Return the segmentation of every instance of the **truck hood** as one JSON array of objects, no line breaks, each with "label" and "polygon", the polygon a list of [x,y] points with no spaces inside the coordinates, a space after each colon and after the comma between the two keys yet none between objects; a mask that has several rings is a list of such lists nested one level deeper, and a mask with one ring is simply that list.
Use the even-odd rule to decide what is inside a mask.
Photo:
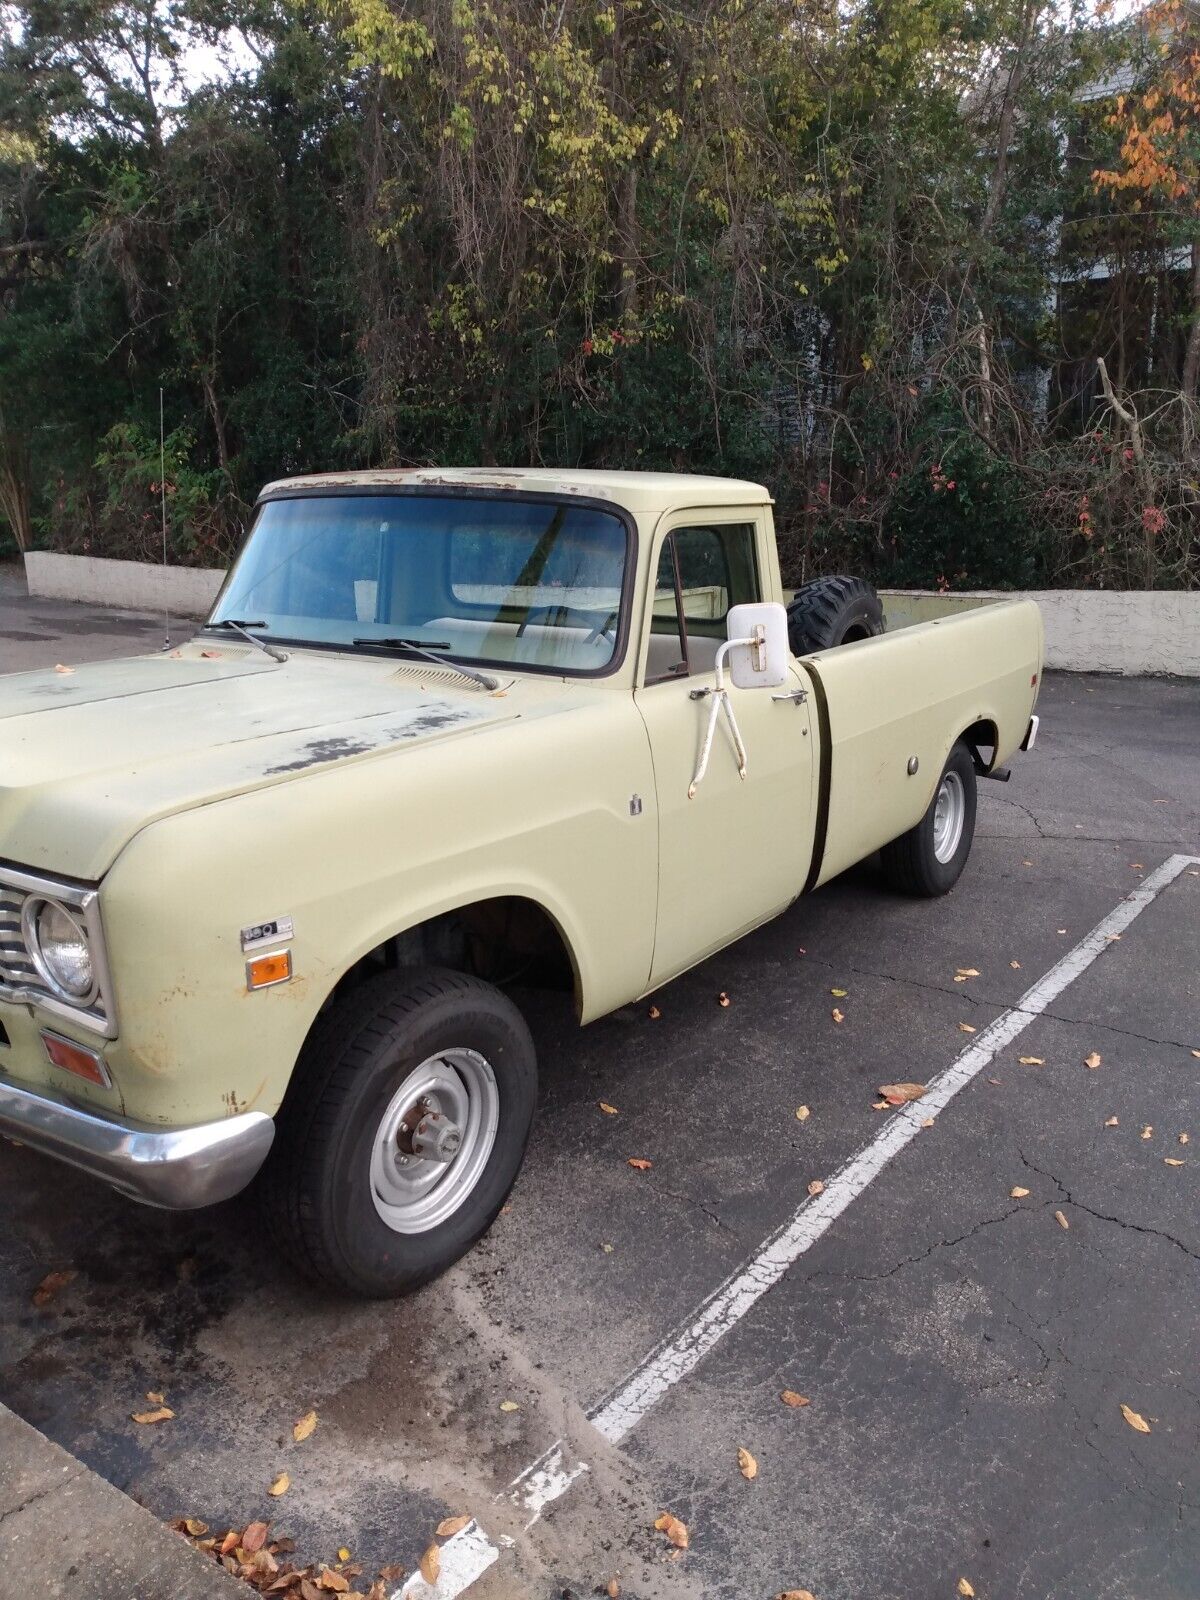
[{"label": "truck hood", "polygon": [[492,694],[444,669],[391,660],[296,652],[283,665],[255,650],[191,644],[174,653],[0,677],[0,860],[97,882],[133,834],[165,815],[267,785],[297,781],[337,763],[371,759],[400,748],[469,734],[521,715],[521,679]]}]

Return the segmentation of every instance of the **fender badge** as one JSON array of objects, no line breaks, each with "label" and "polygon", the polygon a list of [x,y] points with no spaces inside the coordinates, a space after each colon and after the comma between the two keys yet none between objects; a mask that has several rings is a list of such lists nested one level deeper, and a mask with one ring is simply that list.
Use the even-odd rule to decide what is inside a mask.
[{"label": "fender badge", "polygon": [[284,916],[276,919],[245,927],[240,930],[241,949],[245,951],[267,944],[294,938],[294,924],[292,916]]}]

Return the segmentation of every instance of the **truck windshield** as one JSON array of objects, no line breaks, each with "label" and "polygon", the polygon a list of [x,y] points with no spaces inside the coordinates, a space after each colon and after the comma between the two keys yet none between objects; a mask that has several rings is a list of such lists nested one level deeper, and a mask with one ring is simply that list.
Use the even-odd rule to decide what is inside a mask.
[{"label": "truck windshield", "polygon": [[603,672],[615,662],[629,541],[624,524],[614,514],[575,504],[520,499],[429,495],[331,494],[266,501],[208,625],[250,619],[272,641],[338,648],[385,649],[402,654],[408,646],[482,664],[526,666],[567,674]]}]

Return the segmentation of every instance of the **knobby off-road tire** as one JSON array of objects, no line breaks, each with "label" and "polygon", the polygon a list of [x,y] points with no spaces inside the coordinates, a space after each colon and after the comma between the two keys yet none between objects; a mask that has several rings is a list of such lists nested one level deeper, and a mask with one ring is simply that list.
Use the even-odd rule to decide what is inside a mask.
[{"label": "knobby off-road tire", "polygon": [[907,894],[934,898],[949,891],[960,876],[970,853],[976,821],[977,785],[974,759],[967,745],[959,740],[951,752],[927,812],[915,827],[884,848],[880,855],[885,875],[893,887]]},{"label": "knobby off-road tire", "polygon": [[[277,1135],[260,1187],[273,1238],[283,1253],[310,1279],[366,1297],[385,1298],[407,1293],[445,1270],[487,1230],[503,1204],[522,1162],[536,1101],[536,1063],[533,1043],[519,1010],[493,986],[458,972],[419,968],[372,979],[337,1001],[317,1023],[301,1053],[277,1125]],[[431,1159],[413,1150],[413,1129],[424,1139],[440,1127],[461,1133],[457,1153],[448,1160]]]},{"label": "knobby off-road tire", "polygon": [[851,576],[834,576],[814,580],[797,591],[788,608],[789,643],[794,654],[802,656],[884,633],[885,626],[882,605],[873,587],[863,579]]}]

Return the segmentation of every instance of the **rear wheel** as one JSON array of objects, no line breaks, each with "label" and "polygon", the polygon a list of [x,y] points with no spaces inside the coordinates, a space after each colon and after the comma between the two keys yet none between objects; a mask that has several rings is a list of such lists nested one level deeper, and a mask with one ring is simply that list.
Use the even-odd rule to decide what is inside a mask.
[{"label": "rear wheel", "polygon": [[817,579],[798,590],[788,607],[789,642],[794,655],[805,655],[882,634],[885,626],[881,601],[872,586],[860,577],[835,576]]},{"label": "rear wheel", "polygon": [[959,878],[970,852],[975,826],[977,799],[976,769],[972,753],[965,743],[958,741],[951,752],[927,812],[914,828],[882,849],[881,858],[885,874],[892,886],[908,894],[932,897],[946,893]]},{"label": "rear wheel", "polygon": [[493,986],[461,973],[427,969],[383,976],[349,992],[320,1019],[302,1052],[277,1123],[277,1137],[262,1182],[271,1230],[284,1253],[308,1276],[359,1295],[384,1298],[408,1292],[448,1268],[490,1226],[519,1172],[537,1095],[533,1041],[517,1008]]}]

